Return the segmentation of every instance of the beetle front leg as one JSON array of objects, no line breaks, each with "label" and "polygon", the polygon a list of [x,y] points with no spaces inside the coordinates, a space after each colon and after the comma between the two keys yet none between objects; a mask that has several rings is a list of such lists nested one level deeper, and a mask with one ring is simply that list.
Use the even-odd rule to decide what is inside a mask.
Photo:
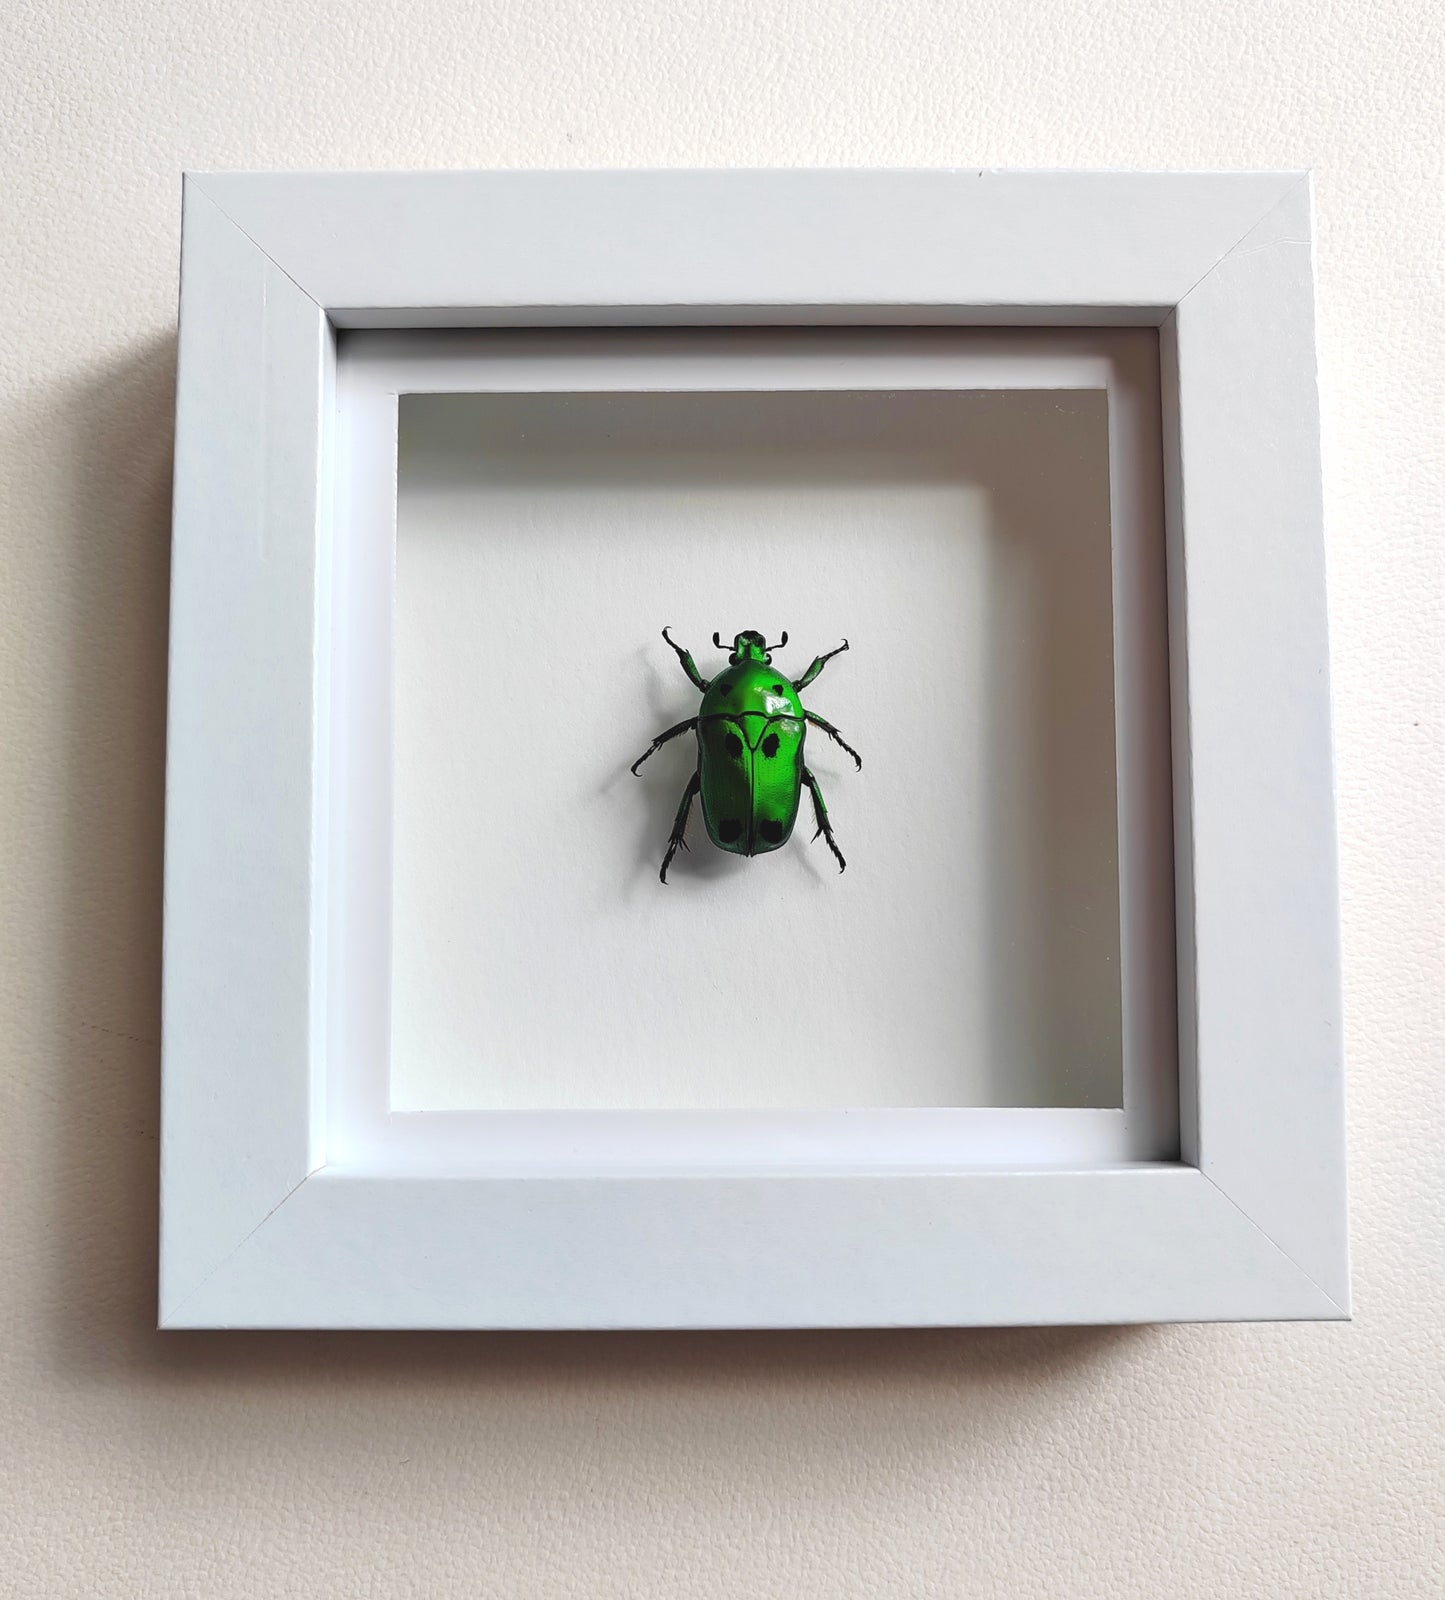
[{"label": "beetle front leg", "polygon": [[813,836],[815,840],[820,834],[824,837],[829,848],[839,863],[840,873],[846,869],[846,861],[837,845],[829,822],[827,808],[816,779],[808,768],[803,768],[803,780],[811,793],[817,830]]},{"label": "beetle front leg", "polygon": [[661,882],[665,885],[667,871],[679,847],[688,850],[684,835],[693,799],[700,789],[700,773],[695,770],[686,788],[677,811],[673,828],[659,874]]},{"label": "beetle front leg", "polygon": [[677,655],[684,671],[690,680],[700,691],[705,693],[709,686],[709,681],[702,678],[689,651],[671,640],[668,627],[663,627],[662,636]]},{"label": "beetle front leg", "polygon": [[833,725],[812,711],[804,709],[804,714],[806,721],[816,726],[841,746],[855,761],[858,770],[861,770],[861,756],[850,746]]},{"label": "beetle front leg", "polygon": [[794,691],[801,691],[817,677],[829,659],[849,649],[849,641],[845,638],[840,646],[835,649],[815,658],[803,675],[793,681]]},{"label": "beetle front leg", "polygon": [[694,717],[676,724],[654,738],[648,749],[632,765],[630,769],[635,776],[642,764],[665,743],[687,731],[696,728],[698,719]]}]

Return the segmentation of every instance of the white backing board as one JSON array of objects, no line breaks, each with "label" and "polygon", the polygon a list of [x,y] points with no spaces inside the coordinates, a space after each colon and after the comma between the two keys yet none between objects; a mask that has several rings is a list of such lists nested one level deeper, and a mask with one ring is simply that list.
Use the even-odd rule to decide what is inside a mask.
[{"label": "white backing board", "polygon": [[[1103,390],[411,394],[399,404],[391,1102],[394,1110],[1120,1105],[1121,1028],[1107,413]],[[711,632],[791,633],[776,663],[792,676],[846,634],[852,642],[803,696],[864,754],[864,771],[814,730],[807,745],[850,868],[841,878],[804,814],[784,851],[749,862],[711,848],[698,809],[665,889],[656,867],[695,753],[686,737],[662,749],[634,779],[626,769],[657,731],[693,713],[698,697],[658,634],[668,622],[708,675],[722,662]]]}]

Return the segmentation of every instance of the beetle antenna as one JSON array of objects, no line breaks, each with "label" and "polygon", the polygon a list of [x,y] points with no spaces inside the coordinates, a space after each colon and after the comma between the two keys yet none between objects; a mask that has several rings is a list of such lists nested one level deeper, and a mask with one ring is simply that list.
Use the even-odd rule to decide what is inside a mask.
[{"label": "beetle antenna", "polygon": [[716,630],[711,638],[715,647],[720,649],[724,647],[718,632]]},{"label": "beetle antenna", "polygon": [[770,651],[783,648],[788,643],[788,634],[785,629],[777,642],[766,648]]}]

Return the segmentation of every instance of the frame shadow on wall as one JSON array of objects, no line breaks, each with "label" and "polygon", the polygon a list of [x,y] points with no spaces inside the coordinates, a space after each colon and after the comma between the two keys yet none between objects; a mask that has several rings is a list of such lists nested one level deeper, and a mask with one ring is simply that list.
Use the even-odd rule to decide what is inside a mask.
[{"label": "frame shadow on wall", "polygon": [[[1159,1336],[1156,1329],[1093,1327],[1023,1329],[629,1333],[156,1332],[162,879],[170,494],[175,339],[163,336],[55,393],[11,442],[35,461],[54,460],[56,521],[42,536],[59,542],[67,672],[54,717],[63,745],[60,788],[60,993],[49,1009],[54,1142],[49,1177],[51,1285],[43,1313],[55,1364],[76,1383],[126,1383],[143,1406],[175,1391],[194,1399],[198,1384],[270,1395],[283,1407],[291,1385],[351,1378],[410,1393],[437,1382],[478,1391],[518,1384],[536,1389],[640,1382],[698,1389],[716,1378],[803,1390],[817,1384],[990,1386],[1012,1375],[1040,1380],[1108,1359],[1111,1351]],[[315,1425],[305,1449],[327,1455],[354,1417]]]}]

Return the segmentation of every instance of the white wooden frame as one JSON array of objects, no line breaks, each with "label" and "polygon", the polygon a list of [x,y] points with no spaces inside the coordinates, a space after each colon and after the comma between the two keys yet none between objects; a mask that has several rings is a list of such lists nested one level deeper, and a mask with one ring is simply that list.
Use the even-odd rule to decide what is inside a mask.
[{"label": "white wooden frame", "polygon": [[[1348,1306],[1335,858],[1307,177],[1301,174],[677,173],[201,176],[186,183],[174,535],[165,930],[162,1326],[512,1327],[923,1325],[1344,1317]],[[338,328],[702,325],[1157,326],[1161,344],[1175,810],[1180,1159],[1006,1169],[938,1158],[888,1168],[838,1158],[769,1166],[370,1167],[327,1160],[329,965],[344,886],[333,872],[330,574]]]}]

